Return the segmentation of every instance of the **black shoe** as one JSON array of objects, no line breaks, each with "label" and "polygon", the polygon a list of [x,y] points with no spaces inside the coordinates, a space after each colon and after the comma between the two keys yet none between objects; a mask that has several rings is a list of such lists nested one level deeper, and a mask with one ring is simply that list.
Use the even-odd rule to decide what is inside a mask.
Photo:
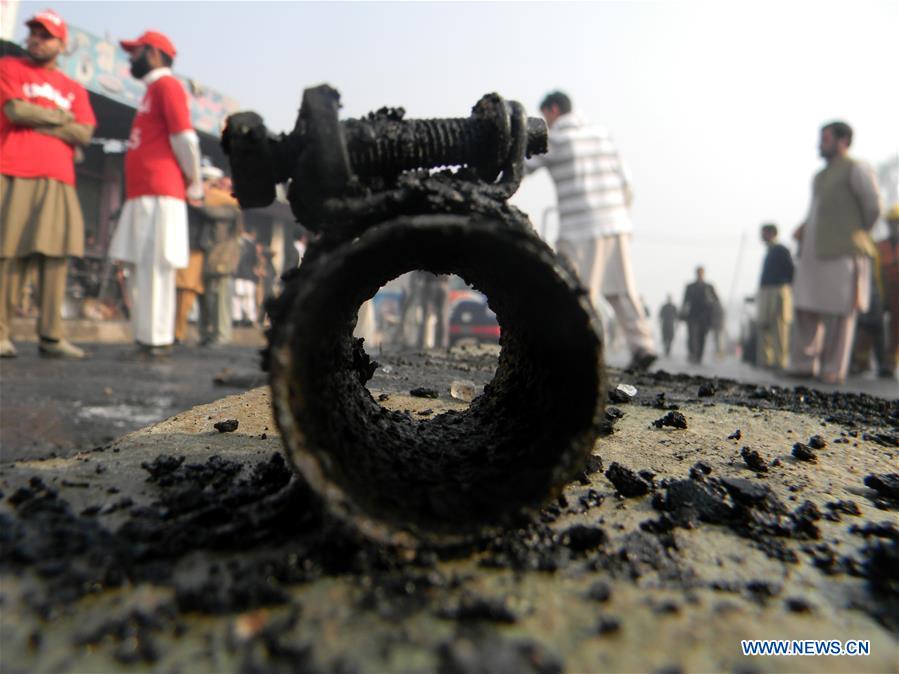
[{"label": "black shoe", "polygon": [[651,352],[641,349],[634,353],[630,362],[626,369],[630,371],[635,371],[640,372],[647,371],[650,366],[656,361],[657,355]]}]

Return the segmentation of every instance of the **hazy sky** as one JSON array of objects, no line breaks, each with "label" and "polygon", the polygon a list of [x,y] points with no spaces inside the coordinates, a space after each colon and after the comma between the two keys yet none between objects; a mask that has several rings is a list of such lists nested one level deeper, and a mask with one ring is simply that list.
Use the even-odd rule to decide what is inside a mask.
[{"label": "hazy sky", "polygon": [[[775,220],[788,235],[806,214],[812,175],[821,165],[816,148],[819,125],[840,117],[855,127],[854,154],[876,166],[899,155],[898,1],[716,1],[529,3],[329,2],[22,2],[18,23],[50,4],[71,24],[114,39],[132,38],[150,27],[167,33],[179,50],[174,69],[239,100],[243,107],[259,111],[274,131],[292,128],[303,87],[327,81],[342,92],[345,116],[356,116],[385,105],[402,105],[410,116],[467,116],[476,99],[490,90],[520,101],[534,114],[544,93],[557,87],[569,93],[577,111],[609,128],[632,175],[635,193],[633,255],[638,287],[655,314],[667,291],[679,298],[699,262],[723,298],[752,293],[756,287],[763,251],[758,239],[759,223]],[[514,200],[539,225],[544,209],[556,203],[551,182],[544,172],[527,180]]]}]

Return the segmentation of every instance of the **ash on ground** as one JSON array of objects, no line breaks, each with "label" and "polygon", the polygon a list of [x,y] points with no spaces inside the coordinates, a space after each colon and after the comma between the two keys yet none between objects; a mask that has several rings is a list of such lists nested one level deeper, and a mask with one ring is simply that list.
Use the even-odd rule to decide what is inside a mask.
[{"label": "ash on ground", "polygon": [[[745,638],[860,638],[872,641],[872,657],[851,660],[854,671],[894,669],[899,613],[899,531],[896,526],[899,443],[899,403],[866,396],[758,386],[657,372],[635,376],[611,370],[610,387],[626,380],[638,393],[606,416],[608,426],[581,478],[515,529],[492,534],[462,550],[390,550],[369,545],[322,518],[315,500],[285,461],[264,388],[199,407],[145,430],[67,459],[13,463],[0,466],[0,571],[3,575],[0,642],[9,671],[70,670],[111,671],[131,665],[165,671],[382,671],[501,672],[746,670],[738,643]],[[416,413],[431,408],[422,423],[461,403],[449,394],[452,381],[463,377],[482,385],[490,379],[489,358],[415,354],[378,360],[391,366],[369,385],[382,404]],[[844,658],[820,658],[812,666],[820,671],[846,671]],[[408,396],[415,385],[432,388],[438,398]],[[797,442],[814,452],[815,462],[792,454]],[[214,426],[234,419],[234,431],[220,434]],[[676,423],[654,425],[662,408]],[[789,669],[786,658],[765,667]]]}]

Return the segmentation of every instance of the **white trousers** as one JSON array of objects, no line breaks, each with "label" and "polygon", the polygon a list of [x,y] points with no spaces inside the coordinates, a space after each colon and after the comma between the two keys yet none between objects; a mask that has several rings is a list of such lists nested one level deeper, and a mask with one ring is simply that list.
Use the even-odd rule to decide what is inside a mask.
[{"label": "white trousers", "polygon": [[128,286],[131,299],[131,321],[135,341],[147,346],[165,346],[173,343],[176,306],[175,269],[187,267],[189,254],[186,205],[183,200],[164,196],[142,196],[126,200],[110,245],[109,256],[126,264],[129,271]]},{"label": "white trousers", "polygon": [[258,319],[256,297],[256,283],[247,279],[240,279],[238,278],[234,280],[234,293],[232,299],[232,315],[234,321],[248,320],[253,323],[256,323]]},{"label": "white trousers", "polygon": [[149,260],[137,265],[129,264],[128,287],[131,298],[131,323],[135,341],[145,346],[165,346],[174,343],[174,335],[176,304],[176,295],[175,268],[164,261],[157,262]]},{"label": "white trousers", "polygon": [[817,376],[828,383],[841,383],[847,375],[855,333],[857,313],[856,309],[846,316],[812,312],[801,309],[795,309],[791,347],[791,367],[794,374]]},{"label": "white trousers", "polygon": [[612,307],[632,353],[643,351],[655,353],[654,338],[641,301],[636,291],[630,260],[629,234],[617,234],[574,242],[564,239],[557,241],[557,251],[569,257],[573,264],[583,285],[588,291],[594,306],[598,309],[600,297],[604,297]]}]

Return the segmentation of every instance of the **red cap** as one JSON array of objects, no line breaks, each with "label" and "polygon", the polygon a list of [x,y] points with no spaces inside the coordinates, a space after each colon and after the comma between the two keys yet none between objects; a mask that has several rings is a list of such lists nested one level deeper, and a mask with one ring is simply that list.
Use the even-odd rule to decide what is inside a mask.
[{"label": "red cap", "polygon": [[175,48],[171,41],[164,34],[154,31],[146,31],[135,40],[123,40],[119,43],[126,52],[131,52],[141,46],[151,46],[156,48],[165,53],[173,59],[176,54]]},{"label": "red cap", "polygon": [[34,24],[38,24],[45,28],[51,35],[65,42],[67,38],[67,28],[65,22],[54,10],[48,9],[38,13],[29,20],[25,22],[26,26],[30,27]]}]

